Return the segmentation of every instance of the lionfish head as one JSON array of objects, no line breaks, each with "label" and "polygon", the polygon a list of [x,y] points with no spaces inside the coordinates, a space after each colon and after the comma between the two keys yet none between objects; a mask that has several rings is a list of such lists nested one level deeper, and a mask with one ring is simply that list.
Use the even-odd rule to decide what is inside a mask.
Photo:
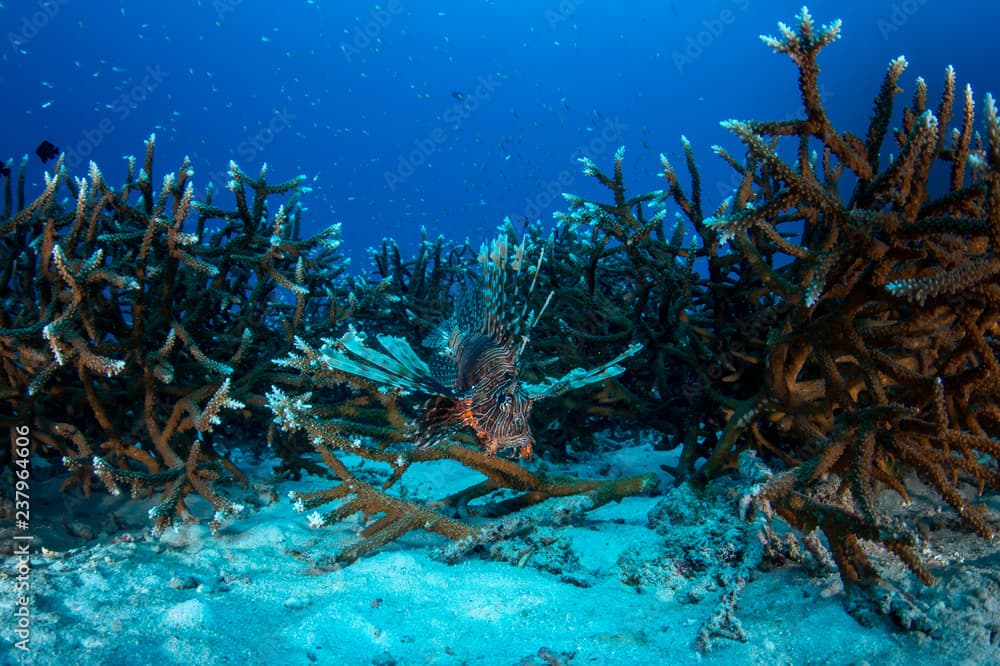
[{"label": "lionfish head", "polygon": [[516,451],[522,458],[530,458],[535,441],[529,425],[529,419],[532,402],[518,382],[514,379],[509,385],[501,387],[486,397],[482,404],[472,407],[469,411],[474,420],[476,433],[488,455],[494,455],[497,451],[510,450]]},{"label": "lionfish head", "polygon": [[[534,442],[529,423],[532,401],[520,382],[518,357],[509,344],[504,344],[489,335],[453,327],[431,366],[438,381],[449,390],[451,396],[439,396],[421,417],[419,441],[425,445],[439,441],[458,428],[467,427],[473,431],[486,453],[491,456],[502,450],[515,450],[523,457],[530,457]],[[445,336],[438,335],[437,340],[443,340]]]},{"label": "lionfish head", "polygon": [[490,336],[479,333],[465,333],[452,336],[452,347],[457,368],[455,388],[461,392],[459,406],[461,422],[473,430],[487,454],[492,455],[501,450],[516,450],[523,457],[530,457],[534,440],[528,423],[532,402],[519,381],[520,370],[517,356],[508,345],[499,342]]}]

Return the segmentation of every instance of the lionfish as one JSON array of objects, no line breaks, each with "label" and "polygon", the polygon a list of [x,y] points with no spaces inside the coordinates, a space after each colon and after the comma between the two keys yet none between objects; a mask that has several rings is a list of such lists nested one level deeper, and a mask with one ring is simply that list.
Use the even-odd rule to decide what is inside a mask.
[{"label": "lionfish", "polygon": [[[612,360],[592,370],[575,369],[561,378],[534,385],[521,381],[522,355],[528,342],[528,334],[553,298],[551,292],[538,313],[528,312],[527,298],[519,309],[513,293],[525,262],[525,239],[511,252],[507,234],[503,233],[488,246],[483,244],[478,258],[483,271],[476,284],[460,295],[450,318],[441,323],[422,343],[432,352],[428,363],[421,359],[405,339],[381,335],[376,338],[385,352],[368,347],[362,336],[352,329],[322,350],[330,367],[397,389],[422,393],[430,397],[418,419],[415,443],[421,448],[443,442],[462,428],[470,428],[487,455],[509,450],[530,459],[535,441],[528,420],[534,402],[619,375],[625,370],[618,363],[638,352],[642,345],[634,344]],[[540,253],[533,275],[528,297],[534,291],[544,253]]]}]

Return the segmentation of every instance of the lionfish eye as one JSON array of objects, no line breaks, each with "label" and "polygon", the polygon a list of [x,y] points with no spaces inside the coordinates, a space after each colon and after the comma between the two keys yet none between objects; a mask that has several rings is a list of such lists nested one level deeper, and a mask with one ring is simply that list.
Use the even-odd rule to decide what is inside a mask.
[{"label": "lionfish eye", "polygon": [[501,391],[496,394],[495,398],[497,405],[502,408],[506,405],[509,396],[504,392]]}]

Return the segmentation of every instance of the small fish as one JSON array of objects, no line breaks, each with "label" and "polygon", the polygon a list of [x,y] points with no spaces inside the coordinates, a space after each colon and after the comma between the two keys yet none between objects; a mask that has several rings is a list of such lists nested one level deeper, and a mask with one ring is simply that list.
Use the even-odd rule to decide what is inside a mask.
[{"label": "small fish", "polygon": [[464,102],[466,97],[464,93],[460,91],[452,91],[451,94],[452,97],[459,102]]},{"label": "small fish", "polygon": [[44,163],[51,159],[55,159],[59,154],[59,148],[47,140],[43,140],[36,149],[35,153],[41,160]]}]

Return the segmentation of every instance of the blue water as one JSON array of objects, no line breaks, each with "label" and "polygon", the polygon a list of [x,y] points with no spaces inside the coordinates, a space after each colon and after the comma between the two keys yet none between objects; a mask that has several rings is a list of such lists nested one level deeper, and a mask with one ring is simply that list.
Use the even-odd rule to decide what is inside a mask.
[{"label": "blue water", "polygon": [[[360,270],[369,266],[363,249],[391,235],[411,252],[421,229],[479,243],[504,217],[548,220],[562,205],[559,192],[599,195],[598,188],[580,173],[576,159],[583,154],[608,167],[617,146],[626,146],[628,184],[637,192],[659,188],[659,152],[681,166],[680,134],[692,140],[702,167],[706,207],[711,208],[732,189],[732,174],[709,150],[719,143],[742,155],[739,144],[717,124],[726,118],[787,118],[799,113],[795,69],[786,57],[772,54],[757,38],[762,33],[776,34],[778,20],[794,26],[801,1],[712,0],[708,1],[492,0],[417,1],[231,0],[162,3],[65,0],[2,0],[0,160],[31,153],[29,193],[41,186],[43,166],[32,152],[46,138],[63,150],[74,173],[84,175],[88,160],[96,160],[111,183],[124,178],[123,154],[142,155],[144,138],[157,133],[156,181],[190,155],[200,196],[209,182],[224,186],[229,159],[255,174],[265,161],[276,181],[305,173],[313,190],[305,199],[307,232],[342,221],[344,245]],[[837,127],[863,133],[886,62],[902,53],[911,65],[900,81],[908,103],[918,74],[927,78],[934,108],[946,65],[955,65],[961,84],[972,83],[979,109],[986,91],[1000,92],[995,29],[1000,22],[1000,3],[960,1],[836,2],[825,0],[809,3],[817,23],[843,19],[843,38],[822,55],[823,96]]]}]

